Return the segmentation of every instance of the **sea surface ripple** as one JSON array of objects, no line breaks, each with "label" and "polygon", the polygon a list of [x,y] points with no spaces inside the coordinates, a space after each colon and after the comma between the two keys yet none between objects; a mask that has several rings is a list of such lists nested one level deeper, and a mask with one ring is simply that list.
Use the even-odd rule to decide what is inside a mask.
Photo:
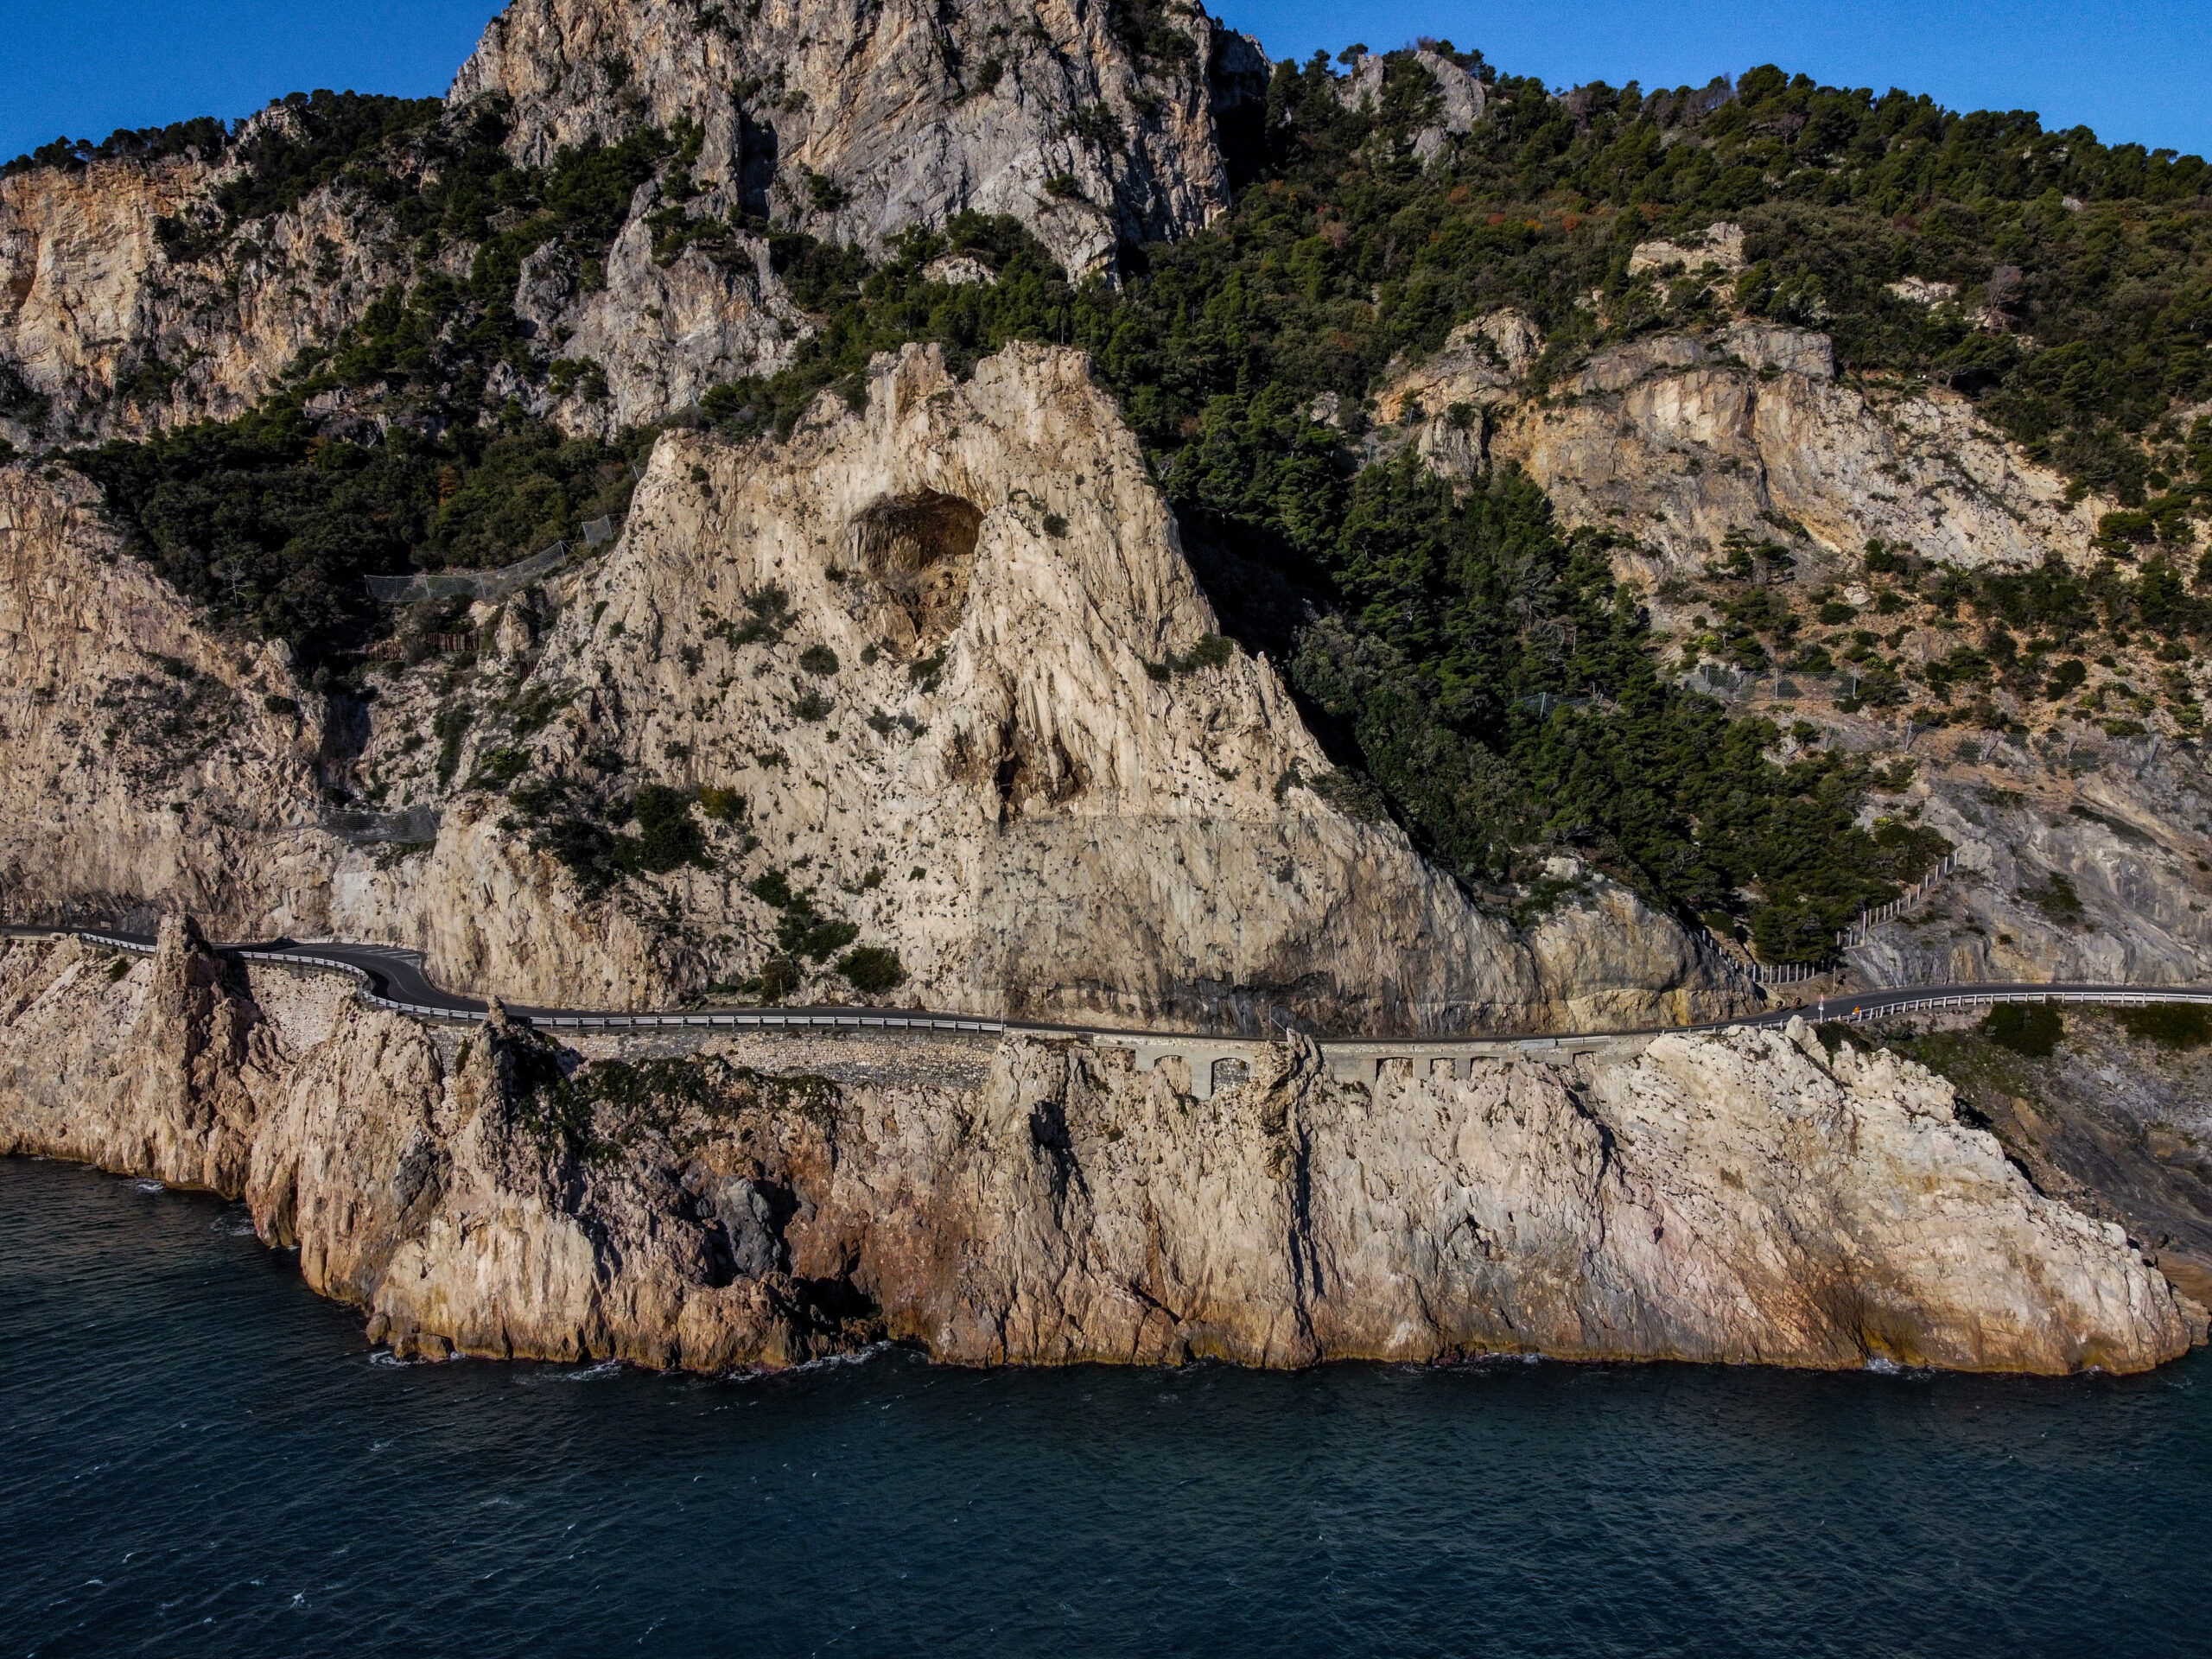
[{"label": "sea surface ripple", "polygon": [[49,1162],[0,1160],[0,1659],[11,1654],[607,1653],[1730,1655],[2172,1654],[2212,1650],[2205,1523],[2212,1516],[2212,1366],[2202,1351],[2147,1377],[2050,1380],[1492,1362],[1456,1370],[1338,1365],[1287,1376],[1221,1368],[976,1372],[934,1366],[897,1349],[768,1379],[662,1376],[610,1364],[398,1363],[365,1346],[358,1314],[311,1296],[291,1255],[261,1248],[239,1208]]}]

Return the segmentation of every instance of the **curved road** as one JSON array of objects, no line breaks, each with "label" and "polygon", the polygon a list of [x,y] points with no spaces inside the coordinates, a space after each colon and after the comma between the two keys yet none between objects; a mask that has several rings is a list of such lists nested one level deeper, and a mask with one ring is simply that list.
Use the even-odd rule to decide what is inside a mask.
[{"label": "curved road", "polygon": [[[767,1008],[656,1014],[614,1014],[510,1005],[510,1012],[542,1024],[614,1027],[702,1026],[849,1027],[995,1033],[1025,1030],[1162,1041],[1254,1041],[1242,1034],[1168,1033],[1014,1020],[931,1012],[846,1007]],[[1794,1015],[1864,1021],[1888,1014],[2002,1001],[2212,1002],[2212,988],[2069,982],[1957,983],[1859,992],[1678,1029],[1699,1030],[1783,1025]],[[378,1006],[433,1019],[474,1021],[486,1012],[485,1001],[445,990],[426,976],[422,953],[385,945],[283,938],[215,946],[248,959],[348,971],[361,980],[364,998]],[[1402,1041],[1427,1049],[1441,1045],[1651,1034],[1655,1027],[1628,1031],[1382,1038],[1349,1036],[1337,1040],[1370,1044]],[[149,936],[87,931],[80,938],[143,952],[155,946]],[[47,934],[57,930],[7,928],[4,934]]]}]

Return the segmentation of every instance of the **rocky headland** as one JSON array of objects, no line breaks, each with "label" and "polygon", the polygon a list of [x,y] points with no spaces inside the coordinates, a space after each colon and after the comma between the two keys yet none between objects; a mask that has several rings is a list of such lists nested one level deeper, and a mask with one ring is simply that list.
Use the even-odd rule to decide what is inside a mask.
[{"label": "rocky headland", "polygon": [[225,961],[174,919],[150,960],[75,943],[13,942],[0,960],[0,1145],[244,1198],[267,1243],[296,1249],[312,1287],[363,1308],[372,1337],[405,1352],[625,1359],[702,1370],[785,1365],[890,1338],[962,1363],[1173,1363],[1199,1357],[1278,1367],[1349,1357],[1421,1361],[1494,1352],[1841,1366],[1880,1363],[2047,1372],[2151,1367],[2202,1338],[2205,1318],[2112,1225],[2037,1193],[1989,1135],[1961,1122],[1947,1082],[1885,1052],[1824,1046],[1804,1027],[1640,1039],[1564,1069],[1526,1060],[1472,1063],[1466,1076],[1335,1080],[1309,1039],[1292,1036],[1243,1084],[1196,1101],[1166,1066],[1136,1073],[1090,1042],[1017,1037],[1001,1046],[723,1037],[659,1052],[563,1049],[498,1010],[463,1037],[360,1006],[338,981]]},{"label": "rocky headland", "polygon": [[[2203,167],[2031,130],[1993,161],[1974,124],[1762,71],[1700,91],[1548,90],[1444,43],[1288,65],[1196,8],[1146,1],[513,1],[438,100],[296,96],[251,117],[45,149],[0,169],[0,922],[160,927],[151,961],[56,935],[0,946],[0,1145],[244,1198],[263,1237],[399,1351],[775,1367],[894,1338],[957,1363],[1427,1360],[1483,1353],[2060,1371],[2146,1369],[2203,1337],[2212,1258],[2194,1062],[2146,1058],[2098,1026],[2034,1076],[1973,1047],[1776,1029],[1619,1038],[1576,1055],[1347,1080],[1301,1033],[1428,1037],[1676,1027],[1821,988],[2025,979],[2180,986],[2212,970],[2212,803],[2202,743],[2212,630],[2212,411],[2197,342],[2141,296],[2190,281]],[[1215,1091],[1091,1039],[553,1038],[500,1008],[464,1036],[208,949],[211,937],[333,936],[418,949],[442,984],[530,1005],[646,1010],[800,1000],[1268,1039],[1249,1077]],[[1975,205],[1921,203],[1929,148]],[[2098,378],[2117,360],[2166,365],[2156,395]]]}]

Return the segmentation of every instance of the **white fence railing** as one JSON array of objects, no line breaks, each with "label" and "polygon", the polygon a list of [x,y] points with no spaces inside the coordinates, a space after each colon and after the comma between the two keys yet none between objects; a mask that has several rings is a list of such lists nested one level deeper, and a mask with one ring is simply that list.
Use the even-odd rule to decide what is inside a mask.
[{"label": "white fence railing", "polygon": [[1967,990],[1897,1002],[1884,1002],[1877,1007],[1855,1007],[1847,1013],[1830,1016],[1856,1024],[1894,1015],[1920,1011],[1953,1011],[1998,1003],[2039,1004],[2054,1002],[2088,1004],[2108,1007],[2145,1007],[2168,1003],[2212,1004],[2212,991],[2178,987],[2160,988],[2065,990],[1994,987],[1986,991]]},{"label": "white fence railing", "polygon": [[1936,868],[1895,900],[1870,911],[1863,909],[1856,925],[1836,934],[1838,946],[1847,949],[1867,942],[1872,928],[1909,910],[1927,897],[1939,880],[1957,867],[1956,855],[1944,856]]},{"label": "white fence railing", "polygon": [[1835,972],[1841,964],[1836,963],[1770,964],[1739,958],[1708,928],[1700,928],[1694,937],[1731,976],[1755,985],[1782,985],[1800,983]]}]

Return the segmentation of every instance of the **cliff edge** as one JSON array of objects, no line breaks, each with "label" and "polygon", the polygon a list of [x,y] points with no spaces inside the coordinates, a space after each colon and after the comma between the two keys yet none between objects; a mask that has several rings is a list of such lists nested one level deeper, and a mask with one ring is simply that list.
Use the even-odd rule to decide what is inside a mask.
[{"label": "cliff edge", "polygon": [[988,1056],[873,1055],[739,1039],[634,1062],[566,1052],[497,1011],[455,1048],[422,1027],[359,1007],[334,982],[238,976],[173,919],[152,962],[113,958],[77,943],[11,944],[0,960],[0,1147],[149,1172],[246,1198],[267,1241],[297,1247],[310,1285],[367,1309],[371,1336],[406,1352],[624,1357],[661,1367],[778,1366],[892,1336],[958,1363],[1176,1362],[1201,1356],[1280,1367],[1344,1357],[1421,1361],[1487,1351],[1852,1367],[1874,1361],[1990,1370],[2145,1370],[2185,1350],[2205,1321],[2113,1228],[2036,1193],[1990,1137],[1958,1122],[1948,1084],[1887,1053],[1825,1052],[1803,1029],[1660,1038],[1571,1073],[1523,1061],[1475,1064],[1470,1076],[1338,1084],[1296,1037],[1244,1084],[1197,1102],[1162,1068],[1135,1075],[1088,1046],[1015,1039]]}]

